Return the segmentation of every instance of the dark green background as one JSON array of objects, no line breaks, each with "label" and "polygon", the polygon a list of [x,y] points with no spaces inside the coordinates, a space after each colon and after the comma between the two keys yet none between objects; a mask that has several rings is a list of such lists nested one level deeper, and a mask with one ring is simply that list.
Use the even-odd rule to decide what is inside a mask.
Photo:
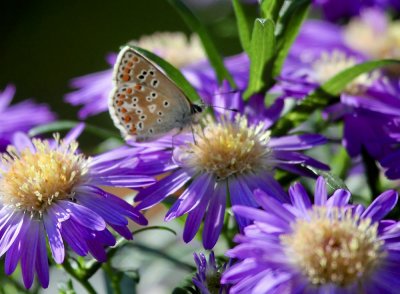
[{"label": "dark green background", "polygon": [[[17,86],[16,101],[31,97],[50,104],[53,110],[57,112],[62,119],[76,119],[77,109],[63,103],[63,95],[71,90],[68,85],[71,78],[108,68],[104,58],[107,53],[118,50],[119,46],[129,40],[158,31],[182,31],[189,33],[188,29],[173,8],[164,0],[138,1],[134,0],[116,1],[58,1],[43,0],[39,1],[2,1],[0,8],[1,13],[0,22],[0,88],[11,82]],[[236,28],[229,2],[224,2],[211,7],[196,11],[201,19],[205,22],[216,42],[221,53],[229,55],[240,51],[239,44],[235,37]],[[98,118],[89,120],[93,122],[104,121]]]}]

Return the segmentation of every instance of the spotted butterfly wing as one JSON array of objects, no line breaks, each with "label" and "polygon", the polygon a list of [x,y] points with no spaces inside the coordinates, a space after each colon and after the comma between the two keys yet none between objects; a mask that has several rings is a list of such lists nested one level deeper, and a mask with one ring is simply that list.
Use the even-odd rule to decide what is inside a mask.
[{"label": "spotted butterfly wing", "polygon": [[120,130],[124,137],[135,137],[137,141],[145,141],[166,133],[176,128],[182,129],[183,127],[192,122],[194,113],[202,111],[198,106],[190,103],[188,99],[175,83],[167,77],[161,69],[136,50],[126,45],[120,52],[115,65],[113,78],[114,86],[109,99],[109,108],[111,116],[115,124]]}]

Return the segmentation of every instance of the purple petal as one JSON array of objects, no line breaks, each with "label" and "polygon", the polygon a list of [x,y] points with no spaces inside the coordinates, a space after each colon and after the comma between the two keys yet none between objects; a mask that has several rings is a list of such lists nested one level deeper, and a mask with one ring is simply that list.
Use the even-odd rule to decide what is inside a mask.
[{"label": "purple petal", "polygon": [[334,193],[328,200],[326,204],[329,207],[341,207],[347,205],[349,202],[351,197],[351,193],[348,191],[343,189],[339,189],[334,192]]},{"label": "purple petal", "polygon": [[49,284],[49,265],[47,255],[46,245],[45,230],[43,224],[40,224],[39,228],[38,239],[36,263],[35,266],[39,281],[43,288],[47,288]]},{"label": "purple petal", "polygon": [[92,210],[87,208],[84,206],[74,203],[70,201],[60,200],[62,201],[58,201],[58,205],[68,212],[69,212],[72,218],[78,223],[92,230],[101,231],[105,229],[106,225],[104,219]]},{"label": "purple petal", "polygon": [[258,189],[254,191],[254,195],[259,203],[263,205],[261,206],[268,212],[281,218],[287,222],[290,223],[294,221],[295,220],[295,216],[283,206],[281,202],[280,202],[274,198],[270,197],[267,195],[262,191]]},{"label": "purple petal", "polygon": [[327,200],[327,194],[326,183],[325,179],[322,176],[318,177],[318,178],[316,182],[314,200],[315,205],[320,206],[324,206]]},{"label": "purple petal", "polygon": [[308,209],[310,209],[312,205],[309,197],[306,191],[303,186],[299,183],[296,182],[296,183],[289,188],[289,194],[291,198],[291,200],[294,206],[298,208],[303,214],[303,215],[307,215],[308,213],[307,214]]},{"label": "purple petal", "polygon": [[190,212],[189,213],[187,218],[185,224],[183,235],[183,240],[188,243],[189,242],[193,239],[199,229],[200,225],[205,213],[208,204],[210,200],[213,195],[213,189],[214,189],[213,185],[208,185],[207,191],[204,194],[200,201],[200,202],[196,208]]},{"label": "purple petal", "polygon": [[272,149],[277,150],[284,150],[289,151],[304,150],[312,148],[312,147],[326,143],[326,138],[320,135],[308,134],[302,135],[296,135],[288,136],[277,138],[271,138],[269,145]]},{"label": "purple petal", "polygon": [[186,213],[197,207],[205,193],[209,191],[209,187],[212,186],[213,182],[212,180],[213,176],[207,173],[205,173],[193,179],[193,181],[174,204],[168,212],[166,216],[165,220],[168,221],[173,218],[181,216]]},{"label": "purple petal", "polygon": [[20,240],[23,242],[21,250],[22,250],[21,257],[21,269],[23,278],[24,286],[28,289],[32,286],[34,277],[34,272],[37,255],[38,243],[40,228],[41,222],[31,219],[30,221],[29,228],[23,240]]},{"label": "purple petal", "polygon": [[369,206],[364,212],[361,216],[363,218],[371,218],[373,222],[374,221],[378,221],[382,219],[384,217],[394,208],[396,204],[398,199],[398,195],[396,191],[394,190],[388,190],[379,195]]},{"label": "purple petal", "polygon": [[2,256],[10,247],[16,240],[19,235],[21,232],[23,226],[26,221],[26,218],[23,213],[21,213],[15,212],[8,221],[4,223],[0,231],[1,235],[0,242],[0,256]]},{"label": "purple petal", "polygon": [[67,243],[78,255],[82,256],[86,256],[88,252],[88,248],[86,240],[90,239],[90,235],[85,227],[80,226],[71,219],[70,219],[62,223],[61,229],[61,233],[63,238]]},{"label": "purple petal", "polygon": [[168,196],[180,189],[191,177],[185,170],[179,170],[166,177],[157,183],[143,190],[135,197],[135,201],[142,201],[135,207],[139,210],[150,208],[158,203]]},{"label": "purple petal", "polygon": [[212,249],[216,243],[219,237],[224,221],[226,202],[227,193],[226,184],[224,181],[217,183],[215,188],[214,193],[210,202],[207,213],[205,217],[204,227],[203,234],[203,244],[205,249]]},{"label": "purple petal", "polygon": [[52,206],[47,213],[43,217],[45,229],[48,237],[49,243],[53,258],[57,264],[61,264],[64,260],[65,254],[64,243],[59,230],[57,218],[56,218],[54,213],[50,213],[53,208]]}]

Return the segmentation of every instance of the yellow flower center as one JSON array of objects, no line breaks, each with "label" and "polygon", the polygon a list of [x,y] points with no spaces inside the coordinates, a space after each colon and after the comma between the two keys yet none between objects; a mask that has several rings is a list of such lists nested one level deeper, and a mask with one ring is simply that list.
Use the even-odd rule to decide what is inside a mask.
[{"label": "yellow flower center", "polygon": [[[360,18],[355,18],[346,26],[344,33],[345,41],[350,47],[363,53],[373,59],[385,59],[387,58],[400,59],[400,21],[395,21],[387,24],[387,29],[377,31],[374,25]],[[392,74],[400,75],[400,65],[392,65],[386,69]]]},{"label": "yellow flower center", "polygon": [[204,120],[205,128],[197,127],[194,134],[195,142],[180,147],[178,153],[180,153],[184,162],[190,166],[201,172],[213,173],[218,180],[224,179],[232,175],[237,174],[251,172],[256,172],[262,170],[271,170],[273,167],[271,161],[272,151],[268,146],[270,137],[269,132],[265,131],[262,123],[255,126],[249,126],[247,119],[243,116],[237,115],[233,123],[224,119],[219,123],[215,122],[210,116]]},{"label": "yellow flower center", "polygon": [[314,207],[309,215],[310,219],[299,219],[293,226],[293,233],[281,236],[281,242],[285,246],[287,255],[291,261],[309,280],[313,285],[321,285],[329,283],[334,283],[341,286],[349,285],[353,283],[359,278],[365,277],[379,262],[385,255],[382,249],[383,241],[378,239],[377,224],[371,224],[371,219],[361,219],[357,216],[351,214],[351,211],[338,208],[329,211],[323,207]]},{"label": "yellow flower center", "polygon": [[[356,59],[352,57],[346,56],[346,54],[340,51],[334,51],[331,53],[326,52],[322,53],[321,57],[312,64],[313,71],[315,72],[318,82],[322,84],[342,71],[351,67],[358,63]],[[345,91],[346,92],[353,95],[362,94],[367,88],[373,84],[375,80],[379,77],[379,73],[375,71],[376,72],[362,74],[356,78],[346,86]]]},{"label": "yellow flower center", "polygon": [[1,154],[1,163],[2,165],[0,181],[0,199],[4,205],[12,205],[25,211],[41,213],[57,199],[61,200],[73,197],[73,189],[77,183],[82,182],[85,175],[88,171],[88,160],[81,155],[74,154],[78,146],[76,142],[69,144],[65,144],[56,137],[56,148],[51,148],[47,142],[36,139],[32,139],[32,143],[37,151],[33,152],[28,148],[19,153],[14,146],[8,146],[7,153]]},{"label": "yellow flower center", "polygon": [[201,60],[205,60],[206,56],[198,36],[194,34],[189,38],[184,34],[180,32],[160,32],[147,36],[143,36],[137,41],[133,43],[140,47],[144,48],[161,56],[176,67],[181,68],[185,66]]}]

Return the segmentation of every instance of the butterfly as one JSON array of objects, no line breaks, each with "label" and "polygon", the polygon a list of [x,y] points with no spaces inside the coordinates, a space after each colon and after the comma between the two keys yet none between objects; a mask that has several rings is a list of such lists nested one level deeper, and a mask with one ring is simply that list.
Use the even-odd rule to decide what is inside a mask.
[{"label": "butterfly", "polygon": [[195,114],[203,111],[203,107],[192,103],[176,84],[154,63],[142,54],[132,47],[126,46],[120,52],[114,67],[113,79],[114,87],[110,94],[109,101],[109,111],[115,125],[121,132],[124,138],[134,137],[136,141],[147,141],[158,137],[174,129],[180,130],[194,122]]}]

